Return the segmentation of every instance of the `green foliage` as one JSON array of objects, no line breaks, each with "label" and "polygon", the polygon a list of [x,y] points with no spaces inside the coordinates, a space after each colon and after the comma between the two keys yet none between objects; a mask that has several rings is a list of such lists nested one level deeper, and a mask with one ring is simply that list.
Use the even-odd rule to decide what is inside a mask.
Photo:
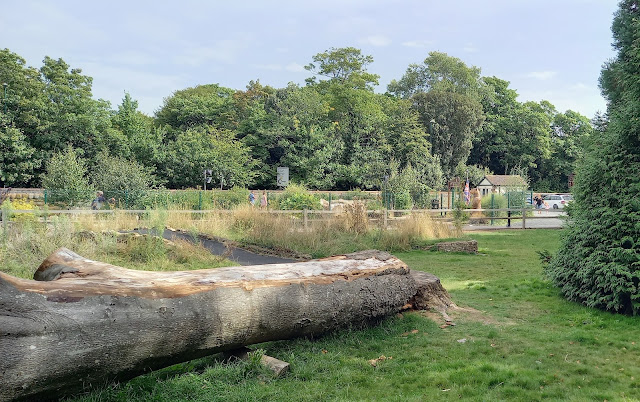
[{"label": "green foliage", "polygon": [[303,185],[290,184],[278,198],[277,201],[278,208],[282,210],[317,210],[322,209],[320,202],[320,198],[309,192]]},{"label": "green foliage", "polygon": [[[307,69],[317,76],[309,79],[306,87],[293,84],[276,89],[251,80],[244,91],[208,84],[179,90],[167,97],[153,119],[139,112],[137,102],[127,93],[114,111],[106,101],[92,99],[92,79],[60,59],[45,57],[41,68],[27,67],[25,60],[7,49],[0,50],[0,82],[7,83],[6,111],[0,118],[0,185],[40,186],[38,180],[52,155],[70,145],[92,166],[98,164],[104,151],[138,163],[156,173],[156,184],[174,188],[195,188],[203,184],[202,170],[213,169],[215,187],[275,188],[276,166],[289,166],[291,179],[312,189],[348,190],[355,187],[369,190],[380,189],[391,160],[398,161],[400,170],[410,167],[423,188],[409,189],[415,206],[426,206],[426,189],[441,189],[445,179],[454,175],[459,166],[467,165],[501,174],[519,166],[526,170],[534,189],[566,190],[568,175],[574,171],[573,162],[581,156],[582,143],[593,131],[587,119],[571,110],[560,114],[548,101],[519,103],[516,91],[507,87],[510,83],[495,77],[480,77],[480,70],[442,52],[431,52],[422,64],[411,64],[400,80],[391,82],[387,95],[372,92],[380,77],[367,71],[374,59],[353,47],[333,48],[315,55]],[[615,65],[603,75],[602,82],[617,83],[624,72]],[[599,127],[606,127],[606,117],[596,122]]]},{"label": "green foliage", "polygon": [[[313,56],[313,60],[315,64],[311,63],[305,67],[308,71],[326,77],[343,85],[347,85],[351,88],[373,90],[374,86],[378,85],[379,75],[366,72],[366,67],[373,62],[373,57],[369,55],[362,55],[360,49],[349,47],[344,48],[331,48],[331,49]],[[313,77],[307,80],[308,83],[314,83],[317,77]]]},{"label": "green foliage", "polygon": [[417,93],[412,98],[415,108],[419,114],[421,123],[429,130],[433,153],[439,156],[445,177],[452,177],[456,166],[467,161],[473,144],[472,140],[483,124],[484,116],[481,103],[472,96],[464,94],[439,90],[433,90],[427,93]]},{"label": "green foliage", "polygon": [[42,183],[48,194],[48,200],[51,202],[60,202],[72,205],[82,204],[90,201],[93,196],[93,189],[89,184],[86,176],[87,172],[85,161],[80,158],[73,147],[68,146],[65,151],[54,154],[52,158],[46,163],[46,171],[42,178]]},{"label": "green foliage", "polygon": [[234,127],[233,120],[233,89],[222,87],[216,84],[208,84],[177,91],[170,97],[165,98],[164,105],[156,114],[156,123],[161,126],[165,125],[170,127],[172,135],[170,139],[174,139],[182,131],[199,127],[213,127],[217,130],[231,129]]},{"label": "green foliage", "polygon": [[[482,209],[507,209],[507,197],[503,195],[499,194],[489,194],[481,198],[481,205]],[[506,211],[488,211],[484,212],[485,216],[490,217],[503,217],[507,215]]]},{"label": "green foliage", "polygon": [[403,210],[407,210],[413,208],[411,194],[405,190],[406,191],[393,192],[393,209]]},{"label": "green foliage", "polygon": [[108,200],[115,197],[116,204],[128,207],[135,205],[142,199],[154,183],[155,179],[149,168],[147,168],[135,161],[130,161],[117,156],[112,156],[105,153],[101,154],[97,163],[91,170],[91,179],[93,187],[104,192],[104,197]]},{"label": "green foliage", "polygon": [[18,129],[0,124],[0,185],[7,186],[25,185],[34,177],[36,169],[40,167],[41,161],[34,157],[36,150],[28,142],[24,134]]},{"label": "green foliage", "polygon": [[454,203],[454,207],[452,213],[454,220],[454,224],[457,229],[461,230],[463,224],[469,221],[470,214],[464,210],[468,207],[464,201],[458,200]]},{"label": "green foliage", "polygon": [[236,186],[246,187],[251,181],[253,176],[253,161],[246,146],[237,140],[233,132],[225,130],[218,130],[210,126],[197,128],[181,132],[173,142],[168,145],[167,156],[163,173],[168,180],[168,185],[172,188],[183,186],[194,187],[204,184],[204,169],[211,170],[213,179],[209,187],[213,188],[217,187],[230,188]]},{"label": "green foliage", "polygon": [[388,91],[404,98],[409,98],[418,93],[426,93],[432,90],[451,92],[468,95],[478,99],[482,91],[483,84],[480,78],[480,68],[474,66],[469,67],[461,60],[441,52],[429,52],[429,55],[422,64],[410,64],[400,81],[392,80],[388,87]]},{"label": "green foliage", "polygon": [[619,52],[617,58],[606,65],[601,76],[603,91],[609,100],[609,122],[605,131],[596,139],[591,140],[583,158],[579,160],[574,189],[574,201],[570,210],[571,220],[558,253],[545,271],[567,298],[589,306],[620,313],[636,315],[640,314],[640,200],[640,139],[639,133],[640,87],[638,77],[640,73],[640,23],[637,1],[623,0],[613,22],[614,45]]}]

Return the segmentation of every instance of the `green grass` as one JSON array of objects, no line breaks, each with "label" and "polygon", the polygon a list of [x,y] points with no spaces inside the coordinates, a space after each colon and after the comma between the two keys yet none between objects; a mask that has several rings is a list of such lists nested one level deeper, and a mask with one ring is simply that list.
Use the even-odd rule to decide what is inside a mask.
[{"label": "green grass", "polygon": [[[542,275],[542,269],[536,251],[557,250],[560,231],[551,230],[475,232],[469,236],[479,241],[480,254],[471,255],[416,251],[396,254],[412,268],[427,271],[439,276],[456,304],[464,309],[450,312],[457,325],[442,329],[436,315],[413,312],[390,318],[375,327],[362,330],[344,330],[314,340],[303,339],[265,343],[254,347],[291,364],[291,372],[285,378],[275,379],[251,362],[224,364],[211,357],[178,365],[74,399],[78,401],[214,401],[280,400],[284,401],[353,400],[414,401],[439,400],[516,400],[521,401],[556,400],[582,401],[591,400],[640,400],[640,323],[639,319],[601,312],[565,301]],[[374,368],[367,361],[385,356]]]}]

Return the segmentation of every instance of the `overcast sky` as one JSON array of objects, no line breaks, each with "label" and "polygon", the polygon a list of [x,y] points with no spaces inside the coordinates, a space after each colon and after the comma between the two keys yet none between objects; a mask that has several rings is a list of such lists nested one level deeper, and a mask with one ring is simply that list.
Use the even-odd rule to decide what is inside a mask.
[{"label": "overcast sky", "polygon": [[93,78],[93,97],[107,99],[115,109],[127,91],[139,102],[141,111],[152,115],[174,91],[197,85],[214,83],[234,89],[244,89],[249,81],[259,79],[262,84],[280,88],[291,82],[302,84],[310,74],[302,67],[311,62],[313,55],[331,48],[352,46],[375,58],[368,71],[381,76],[378,92],[384,92],[391,79],[400,79],[410,63],[421,63],[431,51],[441,51],[480,68],[483,76],[494,76],[511,82],[511,87],[519,93],[519,101],[549,100],[562,112],[570,108],[591,118],[598,111],[606,111],[606,105],[598,88],[598,78],[603,63],[614,56],[610,27],[618,0],[358,0],[286,1],[282,0],[152,1],[0,0],[0,47],[7,48],[25,58],[29,66],[40,67],[44,56],[59,58]]}]

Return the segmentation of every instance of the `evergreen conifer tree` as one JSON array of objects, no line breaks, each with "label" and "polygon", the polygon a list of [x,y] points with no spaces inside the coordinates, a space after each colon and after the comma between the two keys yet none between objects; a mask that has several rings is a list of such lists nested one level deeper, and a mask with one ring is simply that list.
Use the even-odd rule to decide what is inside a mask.
[{"label": "evergreen conifer tree", "polygon": [[608,101],[609,122],[605,132],[590,139],[584,158],[578,162],[574,192],[575,200],[570,209],[571,220],[558,253],[548,266],[547,273],[568,299],[609,311],[636,315],[640,313],[640,0],[622,0],[619,5],[612,27],[616,57],[604,66],[600,79],[601,90]]}]

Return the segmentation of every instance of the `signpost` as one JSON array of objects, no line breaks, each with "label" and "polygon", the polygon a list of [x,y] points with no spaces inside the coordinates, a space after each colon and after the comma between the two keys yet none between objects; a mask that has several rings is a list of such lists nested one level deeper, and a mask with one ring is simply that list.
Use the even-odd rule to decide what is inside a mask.
[{"label": "signpost", "polygon": [[287,167],[277,167],[277,186],[283,188],[288,186],[289,182],[289,168]]},{"label": "signpost", "polygon": [[212,179],[212,170],[210,169],[205,169],[204,171],[203,169],[204,177],[204,188],[205,192],[207,188],[207,183],[211,183]]}]

